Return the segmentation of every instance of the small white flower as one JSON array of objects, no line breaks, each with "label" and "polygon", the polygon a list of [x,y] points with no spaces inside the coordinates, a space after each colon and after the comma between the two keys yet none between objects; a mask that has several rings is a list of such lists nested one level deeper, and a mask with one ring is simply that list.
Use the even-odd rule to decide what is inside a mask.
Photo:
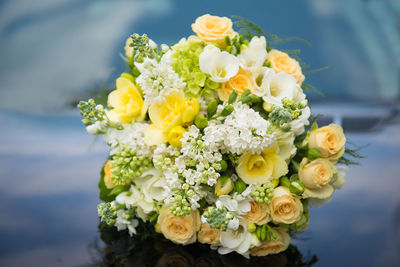
[{"label": "small white flower", "polygon": [[247,223],[242,217],[239,221],[239,225],[236,231],[228,228],[226,231],[222,231],[220,235],[220,242],[222,246],[217,250],[221,254],[226,254],[234,251],[245,256],[248,256],[250,247],[251,247],[253,241],[252,234],[247,231]]},{"label": "small white flower", "polygon": [[234,56],[225,51],[221,51],[220,49],[213,45],[207,45],[202,52],[199,57],[199,64],[201,71],[211,76],[211,80],[215,82],[226,82],[231,78],[236,75],[239,69],[239,60]]},{"label": "small white flower", "polygon": [[296,97],[300,86],[297,85],[296,79],[292,76],[282,72],[277,74],[273,72],[268,72],[268,74],[265,78],[261,86],[265,93],[263,100],[268,103],[274,104],[282,107],[282,100],[285,98],[292,100]]}]

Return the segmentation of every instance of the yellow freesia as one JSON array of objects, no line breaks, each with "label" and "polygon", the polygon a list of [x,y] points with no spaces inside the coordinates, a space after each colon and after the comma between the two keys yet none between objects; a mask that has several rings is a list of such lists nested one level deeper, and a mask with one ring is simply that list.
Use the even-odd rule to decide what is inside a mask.
[{"label": "yellow freesia", "polygon": [[[160,103],[158,102],[153,103],[149,108],[149,116],[152,123],[147,129],[145,133],[145,142],[149,145],[155,145],[164,143],[171,140],[170,144],[176,146],[180,146],[180,137],[179,142],[175,142],[178,137],[174,138],[175,134],[169,135],[170,131],[176,126],[182,126],[186,123],[193,121],[195,116],[199,113],[199,104],[196,98],[185,98],[183,91],[177,91],[171,93],[165,97],[165,101]],[[180,134],[183,134],[181,127]]]},{"label": "yellow freesia", "polygon": [[288,170],[288,166],[284,159],[278,154],[278,146],[275,144],[272,148],[268,148],[260,154],[254,154],[251,152],[244,154],[239,158],[238,163],[236,167],[236,171],[239,176],[245,183],[250,184],[262,184],[287,174]]},{"label": "yellow freesia", "polygon": [[189,98],[185,99],[182,109],[182,122],[185,123],[192,122],[196,116],[197,115],[198,115],[200,108],[198,100],[195,98]]},{"label": "yellow freesia", "polygon": [[174,126],[169,132],[167,137],[168,141],[172,146],[177,147],[181,147],[182,145],[181,140],[183,137],[183,133],[187,130],[181,126]]},{"label": "yellow freesia", "polygon": [[111,121],[118,121],[122,123],[127,123],[131,121],[142,121],[145,117],[147,110],[147,106],[144,101],[140,92],[128,75],[124,74],[116,80],[116,90],[112,91],[108,96],[108,106],[112,107],[113,109],[109,111],[108,115]]}]

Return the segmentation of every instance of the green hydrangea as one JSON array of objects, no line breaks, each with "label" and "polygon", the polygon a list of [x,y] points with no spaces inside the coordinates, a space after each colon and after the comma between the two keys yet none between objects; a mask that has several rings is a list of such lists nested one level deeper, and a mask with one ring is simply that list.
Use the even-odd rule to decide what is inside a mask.
[{"label": "green hydrangea", "polygon": [[219,87],[219,83],[214,82],[209,79],[209,77],[200,70],[199,61],[199,57],[202,52],[204,48],[204,43],[200,40],[196,38],[191,37],[186,40],[182,40],[177,44],[172,47],[172,53],[171,57],[172,61],[172,67],[186,83],[185,93],[190,96],[196,97],[201,96],[208,98],[214,95],[214,90]]}]

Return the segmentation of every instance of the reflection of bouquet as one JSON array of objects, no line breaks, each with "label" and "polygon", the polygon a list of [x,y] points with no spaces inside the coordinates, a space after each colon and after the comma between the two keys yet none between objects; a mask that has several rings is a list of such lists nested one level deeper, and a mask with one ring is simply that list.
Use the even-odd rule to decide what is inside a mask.
[{"label": "reflection of bouquet", "polygon": [[342,172],[335,166],[344,153],[346,139],[341,127],[333,124],[320,128],[315,123],[309,127],[311,113],[303,90],[305,77],[298,61],[283,52],[272,48],[274,38],[264,36],[260,28],[245,20],[238,21],[242,35],[232,30],[232,22],[229,18],[205,15],[196,19],[192,27],[197,36],[191,36],[172,46],[163,45],[159,47],[145,35],[134,34],[128,39],[125,49],[129,72],[122,74],[116,81],[116,88],[108,96],[109,110],[91,100],[79,104],[84,123],[91,134],[102,134],[110,147],[110,156],[104,167],[99,185],[101,198],[104,202],[97,207],[102,221],[121,230],[128,229],[130,234],[147,234],[154,230],[175,243],[186,245],[197,241],[209,244],[223,254],[235,251],[243,255],[261,256],[286,250],[290,242],[289,230],[296,231],[304,230],[308,224],[308,199],[329,199],[335,189],[344,183]]},{"label": "reflection of bouquet", "polygon": [[89,246],[93,260],[91,266],[151,266],[161,267],[165,266],[182,267],[199,266],[210,267],[218,267],[227,266],[232,267],[257,266],[261,266],[265,267],[270,266],[276,267],[293,266],[313,266],[318,260],[317,256],[310,253],[304,255],[298,250],[296,246],[290,245],[286,251],[277,255],[272,255],[261,257],[254,257],[247,259],[236,254],[220,255],[216,251],[209,248],[206,245],[197,243],[188,245],[183,247],[159,238],[148,238],[143,240],[136,236],[131,237],[124,231],[118,231],[113,227],[106,227],[101,223],[99,229],[101,239],[105,245],[104,247],[96,241]]}]

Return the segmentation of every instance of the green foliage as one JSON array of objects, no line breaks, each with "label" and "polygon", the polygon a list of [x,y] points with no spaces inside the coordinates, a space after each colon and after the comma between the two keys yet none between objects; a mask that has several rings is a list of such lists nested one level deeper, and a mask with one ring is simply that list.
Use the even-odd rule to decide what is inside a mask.
[{"label": "green foliage", "polygon": [[262,29],[256,24],[242,17],[238,16],[230,16],[233,20],[234,25],[239,28],[239,34],[243,36],[246,40],[251,40],[252,37],[257,36],[266,36],[266,35]]}]

